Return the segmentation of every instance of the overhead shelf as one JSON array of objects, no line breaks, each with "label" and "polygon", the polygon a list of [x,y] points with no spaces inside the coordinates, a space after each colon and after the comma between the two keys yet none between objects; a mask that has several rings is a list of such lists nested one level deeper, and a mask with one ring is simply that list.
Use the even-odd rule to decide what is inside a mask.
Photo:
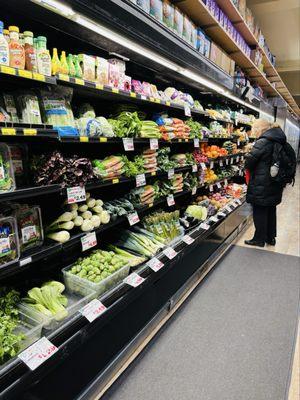
[{"label": "overhead shelf", "polygon": [[218,20],[213,16],[204,3],[200,0],[184,0],[178,3],[178,7],[193,19],[198,24],[203,27],[209,36],[226,51],[237,64],[246,71],[252,81],[258,83],[269,96],[278,96],[284,99],[288,104],[292,110],[300,116],[300,110],[296,102],[283,82],[277,71],[268,58],[263,48],[259,45],[257,40],[249,28],[236,7],[234,5],[231,0],[219,0],[218,4],[234,24],[236,28],[242,35],[247,43],[252,46],[259,46],[263,55],[263,62],[266,72],[266,76],[244,52],[220,24]]}]

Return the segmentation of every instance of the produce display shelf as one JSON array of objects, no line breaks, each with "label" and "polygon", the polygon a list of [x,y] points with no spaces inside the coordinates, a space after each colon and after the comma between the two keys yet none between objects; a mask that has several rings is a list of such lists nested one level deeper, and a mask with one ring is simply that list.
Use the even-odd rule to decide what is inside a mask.
[{"label": "produce display shelf", "polygon": [[243,161],[244,159],[245,154],[243,153],[236,153],[238,154],[233,154],[225,156],[223,156],[215,158],[209,158],[207,162],[205,162],[206,165],[210,165],[212,162],[214,165],[219,163],[223,163],[225,162],[227,166],[227,160],[230,161],[233,159],[233,161]]},{"label": "produce display shelf", "polygon": [[32,80],[46,83],[47,84],[56,84],[56,78],[52,76],[48,76],[33,72],[25,70],[15,68],[3,65],[1,65],[0,68],[0,74],[3,74],[3,77],[7,77],[11,76],[20,78],[28,80]]},{"label": "produce display shelf", "polygon": [[17,189],[13,191],[9,192],[0,193],[0,202],[5,201],[11,200],[13,201],[42,195],[46,195],[54,193],[58,193],[61,192],[61,186],[57,184],[51,184],[53,185],[31,187],[18,189]]},{"label": "produce display shelf", "polygon": [[181,240],[173,247],[178,254],[174,259],[170,260],[160,253],[157,257],[165,264],[162,269],[156,273],[151,270],[147,264],[144,264],[138,268],[137,273],[145,279],[143,283],[136,289],[122,282],[99,297],[99,299],[107,308],[106,312],[99,317],[90,325],[86,318],[78,312],[56,329],[47,335],[47,338],[58,347],[58,351],[54,355],[44,362],[42,366],[36,371],[31,371],[16,357],[2,368],[0,376],[0,385],[1,395],[10,400],[22,392],[39,377],[45,376],[49,371],[53,370],[59,361],[61,362],[77,349],[90,337],[89,332],[93,332],[100,330],[107,322],[114,315],[122,309],[134,299],[141,295],[147,286],[159,281],[170,271],[175,268],[179,257],[183,257],[186,251],[190,251],[210,236],[220,223],[224,221],[229,216],[234,213],[244,204],[243,198],[240,205],[235,205],[231,212],[225,211],[226,217],[218,216],[218,223],[208,220],[209,230],[200,229],[200,223],[189,234],[195,241],[189,245]]},{"label": "produce display shelf", "polygon": [[9,137],[13,136],[22,137],[52,138],[55,139],[58,137],[58,131],[52,128],[36,128],[29,125],[30,127],[2,126],[4,127],[0,126],[0,138],[3,139],[7,136]]}]

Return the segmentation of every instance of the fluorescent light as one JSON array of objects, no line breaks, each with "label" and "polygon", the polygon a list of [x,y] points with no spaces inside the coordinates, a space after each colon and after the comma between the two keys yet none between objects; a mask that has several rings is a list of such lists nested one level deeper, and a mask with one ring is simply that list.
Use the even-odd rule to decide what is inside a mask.
[{"label": "fluorescent light", "polygon": [[221,94],[224,94],[225,92],[224,88],[221,86],[199,75],[188,69],[180,69],[178,72],[184,76],[191,79],[209,88],[210,89],[214,90]]},{"label": "fluorescent light", "polygon": [[65,16],[66,17],[70,17],[74,15],[75,15],[75,13],[72,8],[58,1],[54,0],[31,0],[31,1],[51,10],[59,14],[61,14]]}]

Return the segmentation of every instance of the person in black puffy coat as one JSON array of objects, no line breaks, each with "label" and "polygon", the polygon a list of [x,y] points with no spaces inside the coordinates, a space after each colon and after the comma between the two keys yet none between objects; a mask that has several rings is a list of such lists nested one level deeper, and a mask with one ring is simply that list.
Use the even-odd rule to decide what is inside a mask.
[{"label": "person in black puffy coat", "polygon": [[276,241],[276,206],[281,203],[283,190],[283,186],[278,183],[271,180],[270,169],[272,164],[273,148],[276,142],[284,145],[286,141],[286,137],[281,128],[270,123],[266,120],[260,119],[255,121],[252,127],[252,131],[258,138],[251,151],[246,157],[245,168],[249,170],[250,176],[246,198],[247,202],[252,204],[253,208],[253,219],[255,227],[255,233],[253,239],[245,241],[245,244],[264,247],[265,243],[271,245],[275,245]]}]

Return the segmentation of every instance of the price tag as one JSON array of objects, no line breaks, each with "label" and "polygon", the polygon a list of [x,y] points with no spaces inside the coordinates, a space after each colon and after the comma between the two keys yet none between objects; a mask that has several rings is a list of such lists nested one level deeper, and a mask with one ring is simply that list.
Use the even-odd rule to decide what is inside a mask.
[{"label": "price tag", "polygon": [[189,105],[185,104],[184,106],[184,110],[185,116],[191,117],[191,109]]},{"label": "price tag", "polygon": [[37,73],[33,73],[33,79],[40,81],[45,82],[46,79],[44,75]]},{"label": "price tag", "polygon": [[97,240],[95,232],[90,232],[81,238],[82,250],[83,251],[85,251],[91,248],[96,246],[97,244]]},{"label": "price tag", "polygon": [[101,84],[96,84],[96,89],[101,90],[105,89],[103,88],[105,87]]},{"label": "price tag", "polygon": [[173,194],[171,194],[167,196],[167,202],[168,206],[172,206],[175,205],[175,202]]},{"label": "price tag", "polygon": [[166,101],[165,103],[168,107],[169,105],[170,107],[171,103],[170,101]]},{"label": "price tag", "polygon": [[135,212],[133,213],[131,213],[127,215],[128,221],[130,225],[130,226],[134,225],[140,221],[138,214]]},{"label": "price tag", "polygon": [[236,161],[239,162],[240,157],[238,156],[237,155]]},{"label": "price tag", "polygon": [[136,273],[134,272],[127,277],[123,280],[123,282],[133,287],[136,287],[140,285],[145,279]]},{"label": "price tag", "polygon": [[203,162],[201,162],[200,165],[202,169],[202,170],[206,170],[207,168],[205,163]]},{"label": "price tag", "polygon": [[102,144],[103,143],[107,142],[107,137],[100,137],[99,140]]},{"label": "price tag", "polygon": [[16,75],[16,70],[14,68],[7,66],[2,65],[1,67],[0,65],[0,71],[3,73],[12,75]]},{"label": "price tag", "polygon": [[69,82],[70,81],[70,77],[68,75],[64,74],[58,74],[58,78],[61,80]]},{"label": "price tag", "polygon": [[237,146],[241,145],[240,144],[240,140],[238,138],[237,142]]},{"label": "price tag", "polygon": [[82,136],[79,138],[80,142],[89,142],[89,137],[83,136]]},{"label": "price tag", "polygon": [[25,70],[20,70],[22,69],[18,70],[18,75],[25,78],[30,79],[32,79],[32,72]]},{"label": "price tag", "polygon": [[186,235],[182,237],[182,241],[184,242],[188,245],[192,244],[195,240],[195,239],[188,235]]},{"label": "price tag", "polygon": [[37,135],[37,131],[36,129],[24,128],[23,131],[24,136],[33,136]]},{"label": "price tag", "polygon": [[239,205],[243,204],[242,203],[240,199],[236,199],[236,203]]},{"label": "price tag", "polygon": [[150,140],[150,149],[155,150],[159,148],[158,141],[158,139],[153,138],[151,139]]},{"label": "price tag", "polygon": [[83,79],[79,78],[75,78],[75,83],[79,85],[84,85],[85,83]]},{"label": "price tag", "polygon": [[219,221],[217,217],[216,216],[212,216],[211,218],[210,216],[210,220],[214,222],[218,222]]},{"label": "price tag", "polygon": [[43,337],[37,341],[22,352],[17,356],[33,371],[42,364],[54,354],[58,351],[58,348],[49,341],[46,337]]},{"label": "price tag", "polygon": [[227,157],[225,161],[226,163],[227,166],[229,163],[229,159]]},{"label": "price tag", "polygon": [[226,214],[222,212],[220,212],[219,211],[218,216],[225,218],[226,216]]},{"label": "price tag", "polygon": [[230,205],[228,205],[224,208],[229,212],[232,212],[232,209]]},{"label": "price tag", "polygon": [[168,169],[168,179],[170,179],[174,177],[174,169],[170,169],[169,171]]},{"label": "price tag", "polygon": [[230,160],[230,164],[232,165],[234,161],[234,159],[232,157]]},{"label": "price tag", "polygon": [[134,151],[134,147],[133,138],[123,138],[122,141],[123,139],[123,144],[125,151]]},{"label": "price tag", "polygon": [[194,138],[194,146],[195,148],[199,148],[199,138]]},{"label": "price tag", "polygon": [[241,161],[244,161],[244,156],[241,156]]},{"label": "price tag", "polygon": [[141,95],[141,99],[143,100],[147,100],[147,96],[143,95]]},{"label": "price tag", "polygon": [[228,186],[228,180],[226,178],[224,181],[224,185],[225,187]]},{"label": "price tag", "polygon": [[212,192],[213,192],[213,185],[211,185],[213,184],[209,185],[209,191]]},{"label": "price tag", "polygon": [[22,266],[26,265],[32,262],[32,257],[29,257],[19,260],[19,265]]},{"label": "price tag", "polygon": [[200,228],[206,230],[208,230],[210,227],[208,224],[203,222],[203,223],[200,224]]},{"label": "price tag", "polygon": [[219,160],[219,164],[222,168],[223,166],[223,160]]},{"label": "price tag", "polygon": [[160,260],[155,257],[154,257],[145,264],[147,265],[155,272],[159,271],[164,265]]},{"label": "price tag", "polygon": [[118,184],[119,183],[119,179],[118,178],[115,178],[112,180],[112,184]]},{"label": "price tag", "polygon": [[198,170],[198,168],[196,164],[195,164],[193,165],[192,166],[192,172],[197,172]]},{"label": "price tag", "polygon": [[214,162],[212,161],[210,161],[210,169],[213,169],[214,167]]},{"label": "price tag", "polygon": [[67,188],[67,200],[68,204],[71,204],[84,201],[86,200],[86,194],[85,187],[77,186],[75,187]]},{"label": "price tag", "polygon": [[107,309],[98,299],[94,299],[91,301],[80,310],[79,311],[89,322],[93,322],[96,318],[103,314]]},{"label": "price tag", "polygon": [[163,250],[163,252],[170,260],[174,258],[177,254],[177,252],[171,247],[167,247],[167,248]]},{"label": "price tag", "polygon": [[156,176],[156,171],[152,171],[151,174],[151,176]]},{"label": "price tag", "polygon": [[149,98],[150,102],[154,102],[154,98],[152,97]]},{"label": "price tag", "polygon": [[136,98],[136,93],[134,92],[130,92],[130,97]]},{"label": "price tag", "polygon": [[137,175],[136,176],[136,187],[140,187],[146,185],[146,181],[145,174],[139,174]]},{"label": "price tag", "polygon": [[197,187],[193,187],[192,190],[192,195],[195,195],[197,191]]},{"label": "price tag", "polygon": [[118,94],[119,93],[119,89],[118,88],[114,88],[113,86],[112,91],[112,92]]},{"label": "price tag", "polygon": [[221,183],[219,182],[217,182],[216,185],[218,188],[221,188]]},{"label": "price tag", "polygon": [[1,131],[2,135],[6,135],[11,136],[16,135],[16,131],[15,128],[1,128]]}]

